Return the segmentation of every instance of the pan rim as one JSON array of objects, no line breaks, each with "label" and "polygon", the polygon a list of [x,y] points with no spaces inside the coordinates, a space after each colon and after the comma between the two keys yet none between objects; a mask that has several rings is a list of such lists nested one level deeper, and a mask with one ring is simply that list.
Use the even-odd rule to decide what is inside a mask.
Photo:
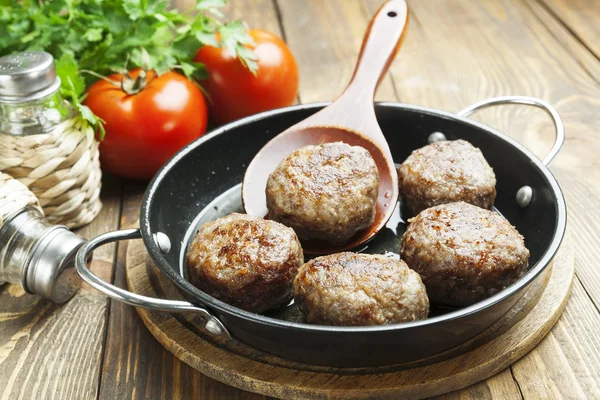
[{"label": "pan rim", "polygon": [[205,135],[186,146],[165,163],[150,182],[144,194],[140,212],[140,227],[144,244],[150,256],[164,274],[178,287],[197,300],[200,305],[255,323],[281,328],[307,332],[358,333],[391,331],[425,327],[457,320],[479,313],[511,297],[526,287],[549,266],[557,252],[565,234],[567,219],[566,203],[561,189],[556,179],[549,169],[529,150],[517,141],[486,125],[446,111],[396,102],[376,102],[376,108],[384,108],[401,109],[451,120],[475,127],[486,132],[507,143],[525,155],[542,174],[552,190],[557,219],[552,239],[537,263],[522,277],[509,287],[486,299],[467,307],[445,314],[424,320],[386,325],[368,326],[330,326],[286,321],[246,311],[223,302],[199,290],[177,273],[180,268],[174,268],[162,255],[154,240],[149,221],[153,202],[154,194],[162,181],[179,160],[195,149],[214,137],[241,126],[278,115],[303,110],[317,110],[330,104],[330,102],[318,102],[291,106],[268,111],[250,116],[222,126]]}]

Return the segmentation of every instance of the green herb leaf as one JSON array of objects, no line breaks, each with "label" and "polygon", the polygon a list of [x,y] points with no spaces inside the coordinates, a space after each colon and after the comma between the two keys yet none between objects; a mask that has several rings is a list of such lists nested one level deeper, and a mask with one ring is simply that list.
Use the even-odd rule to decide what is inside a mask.
[{"label": "green herb leaf", "polygon": [[174,52],[174,54],[183,60],[184,60],[188,57],[185,56],[191,53],[195,54],[197,50],[201,47],[201,43],[196,37],[190,36],[185,36],[171,45]]},{"label": "green herb leaf", "polygon": [[75,103],[76,108],[79,112],[82,118],[86,121],[95,129],[98,134],[98,138],[101,142],[104,138],[106,133],[104,126],[105,121],[100,118],[93,113],[90,108],[84,105],[79,102]]},{"label": "green herb leaf", "polygon": [[223,7],[227,4],[225,0],[200,0],[197,2],[196,9],[199,10],[209,10],[215,8]]},{"label": "green herb leaf", "polygon": [[26,34],[21,37],[21,42],[23,43],[27,43],[32,41],[41,34],[39,30],[35,30]]},{"label": "green herb leaf", "polygon": [[202,11],[207,11],[212,14],[222,19],[224,16],[218,9],[219,7],[223,7],[227,4],[225,0],[199,0],[196,6],[196,9]]},{"label": "green herb leaf", "polygon": [[254,46],[255,44],[252,38],[247,34],[241,21],[234,21],[234,22],[221,26],[219,30],[221,35],[222,42],[221,45],[233,56],[239,58],[242,63],[255,75],[258,69],[257,58],[253,51],[247,46]]},{"label": "green herb leaf", "polygon": [[[109,8],[104,10],[106,21],[108,25],[109,30],[114,34],[123,34],[126,30],[132,26],[129,14],[123,12],[117,8]],[[128,37],[125,33],[122,37]]]},{"label": "green herb leaf", "polygon": [[258,70],[258,60],[254,52],[250,49],[244,46],[236,46],[236,55],[245,66],[255,75]]},{"label": "green herb leaf", "polygon": [[[226,48],[254,73],[257,69],[256,57],[251,49],[253,44],[240,21],[224,24],[218,17],[222,16],[218,8],[225,5],[225,0],[197,0],[187,12],[181,13],[176,10],[167,10],[168,0],[0,0],[0,55],[31,50],[43,50],[52,54],[56,61],[57,74],[62,80],[61,90],[64,96],[71,101],[90,123],[100,130],[103,126],[81,102],[86,85],[93,83],[97,78],[91,74],[82,75],[81,70],[93,71],[96,75],[106,75],[127,68],[147,67],[161,74],[173,69],[180,69],[188,78],[199,79],[206,78],[206,68],[193,60],[198,49],[204,45]],[[221,37],[222,41],[217,41],[217,32]]]},{"label": "green herb leaf", "polygon": [[[78,64],[71,53],[65,53],[55,62],[56,72],[63,83],[62,88],[68,90],[62,94],[68,97],[79,98],[85,89],[85,82],[78,70],[79,69]],[[63,84],[67,82],[70,82],[68,86]]]},{"label": "green herb leaf", "polygon": [[134,21],[138,19],[144,15],[145,10],[142,6],[142,0],[123,0],[123,8],[128,15],[131,20]]},{"label": "green herb leaf", "polygon": [[209,45],[215,47],[220,47],[220,44],[214,32],[209,32],[197,31],[195,34],[196,39],[201,43],[207,45]]},{"label": "green herb leaf", "polygon": [[66,97],[71,99],[73,105],[79,112],[82,118],[86,121],[98,132],[99,140],[103,140],[105,134],[104,121],[93,113],[90,108],[80,103],[83,99],[78,95],[76,86],[70,77],[66,77],[66,81],[61,86],[61,91],[66,93]]},{"label": "green herb leaf", "polygon": [[103,30],[100,28],[92,28],[90,29],[89,29],[84,33],[83,38],[90,42],[96,42],[101,40],[102,38],[102,34]]},{"label": "green herb leaf", "polygon": [[186,77],[191,78],[194,74],[197,68],[194,64],[185,62],[184,61],[181,65],[182,72],[183,72]]},{"label": "green herb leaf", "polygon": [[148,6],[147,4],[146,13],[149,14],[159,14],[163,12],[165,12],[164,11],[168,5],[169,1],[167,0],[150,0]]}]

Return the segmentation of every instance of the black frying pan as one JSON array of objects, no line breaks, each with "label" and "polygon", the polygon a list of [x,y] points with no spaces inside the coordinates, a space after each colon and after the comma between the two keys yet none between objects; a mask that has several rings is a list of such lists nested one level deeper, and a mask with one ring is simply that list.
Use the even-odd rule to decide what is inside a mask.
[{"label": "black frying pan", "polygon": [[[310,364],[345,367],[379,366],[409,362],[433,356],[465,342],[490,326],[507,312],[523,294],[528,286],[547,267],[557,251],[567,224],[565,201],[556,180],[545,166],[559,150],[565,137],[562,123],[555,109],[541,100],[523,97],[504,97],[481,102],[456,115],[441,111],[394,103],[379,103],[376,107],[378,121],[389,143],[395,162],[400,163],[414,150],[437,138],[465,139],[481,150],[497,175],[497,196],[495,206],[523,235],[531,254],[529,271],[515,284],[486,300],[462,309],[433,310],[433,316],[423,321],[371,327],[331,327],[305,324],[293,305],[279,312],[263,315],[247,312],[224,303],[195,288],[185,278],[185,252],[199,224],[240,209],[241,203],[239,186],[247,166],[259,149],[275,135],[321,109],[325,104],[300,105],[263,113],[221,127],[184,148],[163,166],[147,188],[142,203],[139,229],[106,233],[87,242],[77,254],[76,269],[89,284],[113,298],[135,306],[170,311],[193,311],[202,316],[205,330],[216,337],[231,337],[257,349],[285,358]],[[190,302],[153,299],[137,295],[104,282],[91,273],[85,262],[87,255],[100,246],[114,241],[141,237],[152,259],[165,274],[179,289]],[[507,103],[529,104],[543,108],[553,117],[557,131],[557,139],[551,152],[543,162],[514,140],[484,125],[465,118],[471,112],[486,106]],[[398,252],[398,242],[404,230],[403,215],[398,211],[383,231],[364,248],[356,250],[375,253]]]}]

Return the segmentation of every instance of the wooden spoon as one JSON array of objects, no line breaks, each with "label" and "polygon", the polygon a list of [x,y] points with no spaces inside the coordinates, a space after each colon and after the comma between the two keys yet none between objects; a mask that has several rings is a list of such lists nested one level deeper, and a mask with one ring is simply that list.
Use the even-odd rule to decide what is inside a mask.
[{"label": "wooden spoon", "polygon": [[268,214],[265,191],[268,177],[282,160],[295,150],[305,146],[340,141],[353,145],[361,146],[369,150],[377,165],[380,177],[380,183],[374,223],[370,227],[359,232],[344,244],[335,246],[323,241],[303,241],[304,252],[308,254],[324,254],[351,249],[369,240],[384,227],[394,210],[398,197],[398,179],[393,159],[387,142],[378,124],[375,114],[373,102],[375,91],[401,45],[408,21],[408,9],[405,0],[390,0],[383,4],[371,21],[366,33],[353,77],[342,95],[330,105],[317,113],[289,128],[275,137],[264,146],[248,166],[243,180],[242,195],[245,211],[250,215],[264,217]]}]

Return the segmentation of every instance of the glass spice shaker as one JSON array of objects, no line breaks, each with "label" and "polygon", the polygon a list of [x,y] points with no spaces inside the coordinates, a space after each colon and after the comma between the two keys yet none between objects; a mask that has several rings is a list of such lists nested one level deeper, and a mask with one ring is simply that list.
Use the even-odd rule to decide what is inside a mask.
[{"label": "glass spice shaker", "polygon": [[24,52],[0,57],[0,133],[16,136],[24,136],[48,133],[59,124],[72,116],[72,110],[63,99],[59,91],[61,83],[55,72],[53,57],[45,52]]},{"label": "glass spice shaker", "polygon": [[37,197],[49,222],[64,225],[70,228],[80,227],[92,221],[100,211],[102,205],[100,200],[101,176],[98,148],[93,129],[63,98],[60,92],[61,81],[56,74],[53,57],[49,53],[39,51],[18,53],[0,57],[0,170],[25,184]]},{"label": "glass spice shaker", "polygon": [[[29,199],[35,197],[27,187],[8,175],[0,173],[0,211],[5,210],[0,217],[0,282],[7,282],[19,284],[29,293],[37,294],[57,303],[61,303],[71,298],[78,288],[80,282],[74,268],[74,256],[85,240],[63,226],[50,224],[38,207],[27,201],[23,204],[21,194]],[[52,131],[57,126],[71,116],[71,110],[59,94],[60,81],[56,75],[52,57],[45,52],[29,52],[15,55],[0,57],[0,135],[22,136],[35,135]],[[0,165],[10,163],[9,150],[0,143]],[[16,210],[12,209],[15,204],[19,204]]]}]

